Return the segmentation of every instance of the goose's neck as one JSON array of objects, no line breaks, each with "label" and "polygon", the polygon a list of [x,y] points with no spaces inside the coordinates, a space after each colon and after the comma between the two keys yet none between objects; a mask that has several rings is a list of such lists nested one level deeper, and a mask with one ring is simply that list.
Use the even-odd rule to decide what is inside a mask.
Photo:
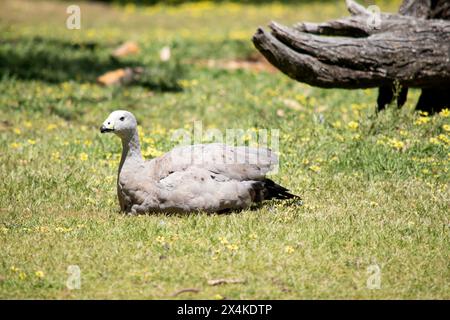
[{"label": "goose's neck", "polygon": [[128,137],[122,139],[122,146],[123,146],[121,159],[119,169],[119,174],[125,162],[136,162],[138,163],[143,161],[142,155],[141,153],[139,139],[137,130],[134,130],[132,134]]}]

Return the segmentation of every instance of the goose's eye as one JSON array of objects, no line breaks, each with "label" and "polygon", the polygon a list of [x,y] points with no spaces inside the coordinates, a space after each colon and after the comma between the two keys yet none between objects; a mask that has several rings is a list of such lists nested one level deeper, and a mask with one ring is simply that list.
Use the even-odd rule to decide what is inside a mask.
[{"label": "goose's eye", "polygon": [[121,117],[120,118],[119,120],[121,121],[124,121],[125,117],[123,116]]}]

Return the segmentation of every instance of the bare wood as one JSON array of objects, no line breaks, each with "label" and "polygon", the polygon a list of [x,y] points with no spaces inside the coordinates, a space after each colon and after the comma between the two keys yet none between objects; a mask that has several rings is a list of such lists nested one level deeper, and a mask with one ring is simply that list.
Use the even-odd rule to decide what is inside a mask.
[{"label": "bare wood", "polygon": [[[272,34],[270,34],[259,28],[253,39],[254,44],[270,62],[287,75],[297,80],[311,85],[328,88],[332,87],[353,89],[375,87],[396,81],[405,86],[423,88],[439,85],[450,85],[450,22],[442,20],[434,20],[427,23],[424,19],[413,28],[412,23],[398,24],[394,31],[376,33],[364,38],[323,37],[304,32],[275,23],[270,24]],[[386,28],[390,29],[393,24],[386,24]]]}]

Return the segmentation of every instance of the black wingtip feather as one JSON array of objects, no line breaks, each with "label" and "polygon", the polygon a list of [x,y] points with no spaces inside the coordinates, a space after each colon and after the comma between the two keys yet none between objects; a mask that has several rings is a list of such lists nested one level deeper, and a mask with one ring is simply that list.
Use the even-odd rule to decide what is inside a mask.
[{"label": "black wingtip feather", "polygon": [[295,199],[302,200],[299,196],[290,193],[288,189],[280,185],[269,179],[265,179],[262,181],[258,181],[253,185],[255,192],[255,197],[254,202],[260,202],[264,200],[279,199],[284,200],[291,199]]}]

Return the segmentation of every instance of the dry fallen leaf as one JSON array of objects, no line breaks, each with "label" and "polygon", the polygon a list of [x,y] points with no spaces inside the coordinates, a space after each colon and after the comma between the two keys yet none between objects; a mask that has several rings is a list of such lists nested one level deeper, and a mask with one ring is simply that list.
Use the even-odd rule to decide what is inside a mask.
[{"label": "dry fallen leaf", "polygon": [[243,279],[235,279],[231,278],[233,279],[214,279],[208,280],[208,285],[214,286],[224,284],[234,284],[243,283],[247,282]]},{"label": "dry fallen leaf", "polygon": [[298,111],[304,111],[307,109],[295,100],[291,99],[284,99],[282,100],[285,106],[293,110]]},{"label": "dry fallen leaf", "polygon": [[110,71],[102,75],[97,78],[98,83],[99,83],[106,86],[122,84],[127,84],[131,83],[134,79],[135,75],[141,72],[141,71],[137,69],[127,68],[123,68],[111,71]]},{"label": "dry fallen leaf", "polygon": [[138,53],[140,49],[136,42],[131,41],[127,41],[116,49],[114,51],[112,55],[115,57],[123,57],[129,55]]}]

